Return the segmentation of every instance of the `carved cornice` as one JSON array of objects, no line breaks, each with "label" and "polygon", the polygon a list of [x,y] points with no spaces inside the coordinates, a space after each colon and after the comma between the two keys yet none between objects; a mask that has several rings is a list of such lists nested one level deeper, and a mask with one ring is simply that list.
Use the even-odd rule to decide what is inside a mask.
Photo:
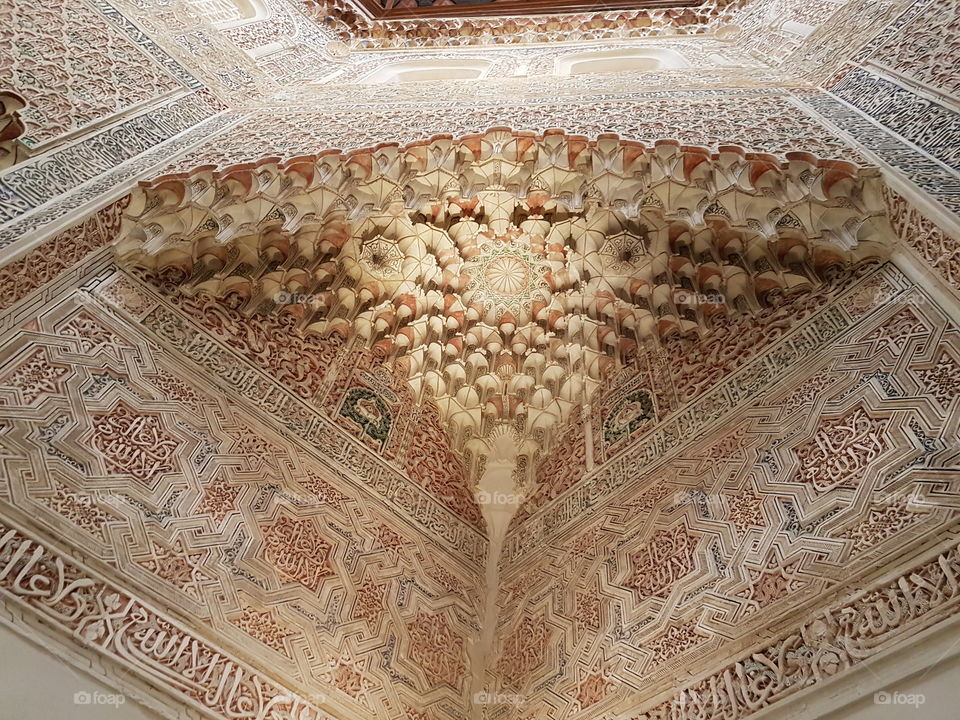
[{"label": "carved cornice", "polygon": [[353,0],[373,18],[417,18],[421,19],[434,18],[521,15],[572,13],[598,13],[603,11],[685,7],[695,7],[703,3],[689,0],[606,0],[600,3],[577,0],[562,0],[558,3],[547,0],[528,0],[520,2],[516,0],[472,0],[468,2],[424,0]]}]

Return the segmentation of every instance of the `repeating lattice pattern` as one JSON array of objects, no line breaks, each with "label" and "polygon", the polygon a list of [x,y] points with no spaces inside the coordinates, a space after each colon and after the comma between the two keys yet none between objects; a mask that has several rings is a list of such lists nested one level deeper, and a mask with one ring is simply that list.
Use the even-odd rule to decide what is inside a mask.
[{"label": "repeating lattice pattern", "polygon": [[[281,676],[305,698],[316,698],[318,686],[331,702],[358,716],[404,717],[403,706],[428,707],[432,702],[461,708],[467,705],[466,645],[477,629],[479,561],[438,544],[436,529],[416,529],[372,495],[361,467],[331,466],[323,450],[291,439],[267,416],[238,399],[227,399],[212,374],[205,379],[145,339],[134,318],[154,301],[134,280],[113,275],[89,294],[74,295],[50,306],[4,345],[0,368],[1,506],[29,524],[59,527],[58,538],[124,576],[125,589],[161,607],[188,614],[195,632]],[[450,459],[430,460],[430,443],[441,449],[446,440],[436,421],[420,411],[415,435],[407,440],[396,426],[389,436],[405,449],[396,460],[399,471],[409,448],[411,471],[421,458],[435,471]],[[363,429],[342,415],[341,445],[356,444]],[[207,304],[195,313],[228,315],[230,310]],[[431,484],[443,503],[440,476],[418,479]],[[397,398],[397,406],[412,412],[409,400]],[[363,375],[359,372],[345,379],[348,388]],[[189,322],[186,310],[178,322]]]},{"label": "repeating lattice pattern", "polygon": [[130,198],[125,197],[102,209],[83,221],[54,236],[20,258],[4,265],[0,270],[0,309],[5,310],[32,292],[56,279],[62,274],[73,268],[94,251],[114,241],[120,228],[122,213]]},{"label": "repeating lattice pattern", "polygon": [[960,96],[960,80],[954,70],[957,59],[960,55],[960,10],[952,0],[925,0],[910,8],[909,16],[892,27],[890,32],[881,37],[877,43],[878,47],[869,54],[870,61],[881,65],[914,80],[956,97]]},{"label": "repeating lattice pattern", "polygon": [[[279,109],[256,115],[193,151],[187,153],[165,169],[165,173],[188,172],[206,163],[223,168],[239,163],[254,162],[265,157],[293,158],[337,147],[349,151],[375,145],[388,138],[402,144],[427,140],[439,132],[457,137],[505,125],[519,130],[539,132],[546,128],[561,127],[570,133],[595,137],[609,132],[650,145],[665,137],[674,137],[683,145],[705,146],[715,153],[721,145],[736,144],[751,152],[769,153],[781,157],[799,147],[823,158],[834,158],[862,164],[863,159],[858,152],[800,109],[788,96],[750,93],[745,96],[718,96],[707,91],[671,97],[629,97],[561,103],[543,100],[538,90],[526,103],[491,103],[489,99],[472,97],[453,107],[440,107],[427,101],[421,93],[402,98],[407,102],[373,102],[361,111],[336,105],[322,112]],[[459,90],[442,88],[447,95]],[[490,95],[485,87],[479,92]]]},{"label": "repeating lattice pattern", "polygon": [[0,85],[14,89],[26,99],[27,107],[21,114],[28,127],[23,141],[33,145],[52,139],[113,115],[141,102],[154,99],[183,85],[153,63],[132,43],[82,0],[65,0],[55,3],[39,4],[17,0],[3,0],[0,4],[0,24],[6,29],[0,39]]},{"label": "repeating lattice pattern", "polygon": [[[960,330],[931,300],[897,273],[885,270],[856,281],[837,302],[855,321],[843,336],[826,348],[816,363],[794,368],[789,377],[710,432],[663,461],[641,471],[624,489],[506,568],[499,602],[505,622],[500,641],[502,660],[490,676],[504,692],[521,693],[525,707],[504,717],[608,717],[643,707],[643,699],[676,687],[677,676],[713,671],[732,647],[743,657],[739,643],[758,629],[784,622],[798,604],[867,588],[871,577],[891,571],[891,558],[907,546],[936,547],[946,532],[956,532],[960,506],[955,430],[960,400]],[[705,680],[648,717],[693,718],[710,706],[709,717],[743,717],[788,691],[796,673],[816,673],[820,656],[813,653],[787,664],[745,660],[729,678],[734,694],[718,705]],[[849,632],[848,663],[857,662],[855,648],[873,644],[834,614],[809,630],[824,640],[804,643],[811,648]],[[524,656],[538,662],[516,663],[517,643],[522,636],[531,643]]]}]

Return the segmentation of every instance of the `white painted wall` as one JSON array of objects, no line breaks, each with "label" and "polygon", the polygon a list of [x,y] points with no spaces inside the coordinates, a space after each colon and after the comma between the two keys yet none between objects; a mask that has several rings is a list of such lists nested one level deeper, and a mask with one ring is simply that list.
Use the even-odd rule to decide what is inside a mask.
[{"label": "white painted wall", "polygon": [[[775,704],[751,716],[750,720],[960,720],[960,615],[954,615],[905,642],[899,646],[856,666],[846,673],[818,687],[812,687],[798,693],[793,699]],[[890,702],[877,702],[876,693],[885,693]],[[915,701],[922,695],[922,702],[906,703],[911,695]]]},{"label": "white painted wall", "polygon": [[[116,704],[94,704],[94,699],[106,700],[108,696],[117,696],[116,691],[93,679],[16,633],[5,624],[0,623],[0,714],[0,720],[159,720],[159,716],[138,705],[130,698]],[[77,700],[90,699],[90,704],[77,704],[75,695]]]},{"label": "white painted wall", "polygon": [[[817,720],[957,720],[960,716],[960,657],[955,657],[935,664],[914,676],[888,684],[882,696],[875,698],[876,693],[870,693],[844,708],[823,716]],[[888,700],[889,704],[878,703],[874,700]],[[913,704],[908,703],[912,698]]]}]

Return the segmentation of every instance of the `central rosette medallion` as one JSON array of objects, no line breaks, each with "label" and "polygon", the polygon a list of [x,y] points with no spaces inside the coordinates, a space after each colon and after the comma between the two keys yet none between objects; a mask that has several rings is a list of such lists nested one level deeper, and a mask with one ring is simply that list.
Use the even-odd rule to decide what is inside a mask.
[{"label": "central rosette medallion", "polygon": [[528,317],[533,300],[547,297],[549,290],[545,275],[549,270],[549,265],[540,257],[534,255],[522,237],[511,242],[492,241],[480,246],[479,254],[464,264],[464,271],[470,278],[463,295],[466,302],[477,302],[483,305],[491,320],[508,311],[517,318]]},{"label": "central rosette medallion", "polygon": [[487,287],[503,296],[514,296],[520,294],[527,287],[530,274],[529,269],[522,259],[514,255],[507,255],[493,259],[484,270],[484,277]]},{"label": "central rosette medallion", "polygon": [[400,273],[404,255],[396,243],[387,240],[380,235],[363,244],[360,260],[365,264],[366,268],[371,274],[380,279],[390,278]]}]

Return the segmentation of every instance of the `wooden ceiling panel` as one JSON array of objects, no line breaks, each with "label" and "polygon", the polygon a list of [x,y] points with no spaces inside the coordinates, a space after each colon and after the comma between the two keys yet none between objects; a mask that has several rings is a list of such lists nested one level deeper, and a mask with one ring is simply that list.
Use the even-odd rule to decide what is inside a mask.
[{"label": "wooden ceiling panel", "polygon": [[356,0],[372,17],[379,19],[522,15],[570,13],[593,13],[611,10],[627,10],[687,7],[698,7],[703,4],[703,0],[607,0],[600,2],[587,2],[582,0]]}]

